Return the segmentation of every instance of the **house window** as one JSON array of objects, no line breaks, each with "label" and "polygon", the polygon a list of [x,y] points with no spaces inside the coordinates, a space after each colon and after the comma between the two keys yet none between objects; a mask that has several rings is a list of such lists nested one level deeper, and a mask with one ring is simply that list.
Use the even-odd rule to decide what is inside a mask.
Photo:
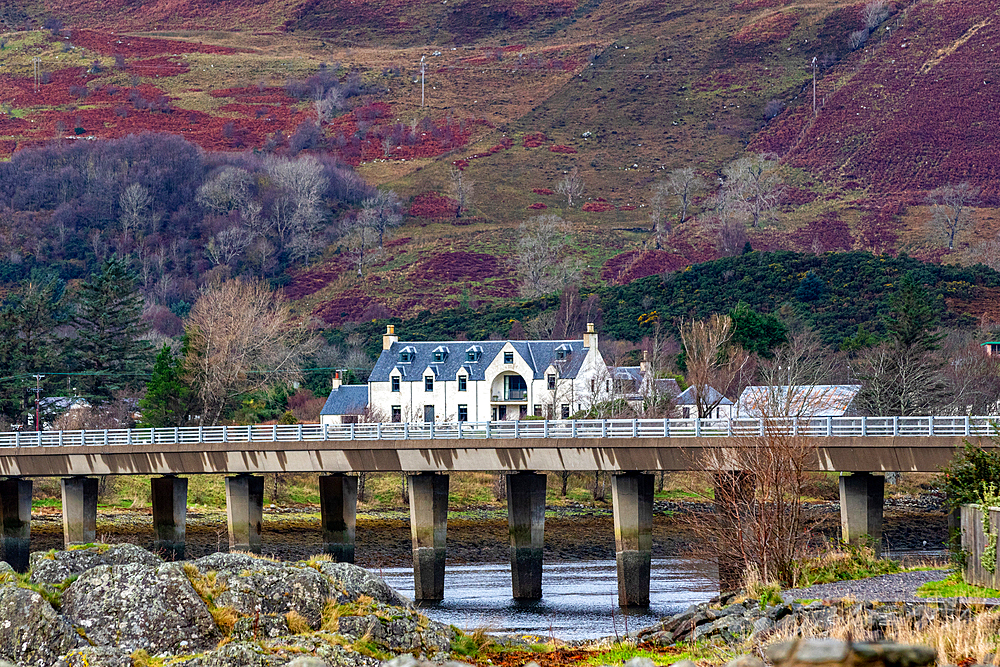
[{"label": "house window", "polygon": [[425,376],[425,392],[432,392],[434,388],[434,380],[433,376]]},{"label": "house window", "polygon": [[391,377],[391,392],[400,392],[400,377]]},{"label": "house window", "polygon": [[439,351],[437,351],[433,353],[435,363],[436,362],[441,362],[443,359],[443,353]]},{"label": "house window", "polygon": [[542,406],[537,404],[536,403],[533,407],[533,415],[536,417],[542,417]]},{"label": "house window", "polygon": [[413,353],[409,351],[401,351],[399,357],[399,361],[404,363],[408,363],[413,361]]},{"label": "house window", "polygon": [[466,351],[466,360],[470,362],[477,362],[479,356],[477,348],[471,348]]},{"label": "house window", "polygon": [[395,406],[391,406],[391,421],[396,423],[401,422],[401,406],[397,405],[393,405]]},{"label": "house window", "polygon": [[591,393],[594,393],[596,390],[596,380],[592,378],[591,381]]},{"label": "house window", "polygon": [[514,362],[514,356],[513,352],[505,352],[504,355],[504,364],[513,364]]},{"label": "house window", "polygon": [[560,360],[561,360],[565,359],[566,355],[566,351],[561,349],[556,351],[556,358]]},{"label": "house window", "polygon": [[468,406],[461,403],[458,407],[458,421],[463,422],[468,421]]},{"label": "house window", "polygon": [[467,391],[467,376],[458,376],[458,391],[462,392]]},{"label": "house window", "polygon": [[611,380],[609,379],[607,380],[606,381],[606,392],[610,392],[611,390]]},{"label": "house window", "polygon": [[561,404],[561,419],[568,419],[570,415],[570,404]]},{"label": "house window", "polygon": [[689,407],[686,407],[682,408],[682,418],[684,419],[688,419],[691,415],[691,411]]},{"label": "house window", "polygon": [[556,389],[556,374],[548,374],[547,379],[547,386],[548,390],[553,391]]}]

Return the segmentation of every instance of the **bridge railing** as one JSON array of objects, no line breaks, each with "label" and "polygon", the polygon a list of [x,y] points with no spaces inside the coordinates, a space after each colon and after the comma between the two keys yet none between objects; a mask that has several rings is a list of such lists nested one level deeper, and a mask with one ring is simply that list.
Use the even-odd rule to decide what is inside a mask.
[{"label": "bridge railing", "polygon": [[86,446],[147,447],[172,444],[330,441],[351,440],[530,439],[665,438],[755,437],[774,435],[812,437],[879,437],[992,436],[1000,433],[1000,416],[924,416],[919,417],[798,417],[794,418],[536,420],[486,422],[446,422],[268,425],[67,431],[15,432],[0,433],[0,448],[36,446],[51,447]]}]

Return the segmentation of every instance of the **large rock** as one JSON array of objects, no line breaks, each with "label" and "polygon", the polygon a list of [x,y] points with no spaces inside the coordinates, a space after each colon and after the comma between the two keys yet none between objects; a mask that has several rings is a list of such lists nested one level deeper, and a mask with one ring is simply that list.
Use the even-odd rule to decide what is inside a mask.
[{"label": "large rock", "polygon": [[0,594],[0,657],[15,662],[21,667],[51,667],[61,657],[72,649],[87,645],[86,641],[76,632],[75,628],[58,615],[51,605],[35,592],[14,586],[1,586]]},{"label": "large rock", "polygon": [[823,666],[838,667],[926,667],[935,664],[937,655],[934,650],[926,646],[889,643],[850,643],[840,640],[825,638],[814,638],[782,642],[770,645],[765,650],[765,655],[770,662],[785,667],[818,667]]},{"label": "large rock", "polygon": [[371,613],[365,615],[343,616],[338,617],[338,633],[353,637],[368,637],[379,646],[392,652],[418,653],[434,659],[438,659],[450,652],[453,632],[449,627],[411,612],[400,614],[397,609],[387,607],[375,602]]},{"label": "large rock", "polygon": [[269,559],[245,553],[223,553],[219,552],[203,557],[191,562],[203,573],[213,571],[223,575],[229,575],[238,574],[245,571],[252,572],[257,572],[283,569],[286,565]]},{"label": "large rock", "polygon": [[230,606],[241,615],[272,614],[281,615],[294,611],[302,615],[313,629],[317,629],[321,624],[323,608],[327,599],[331,594],[331,585],[327,578],[311,567],[305,566],[285,566],[276,568],[268,567],[256,570],[217,572],[217,580],[222,581],[227,589],[215,597],[216,606]]},{"label": "large rock", "polygon": [[167,652],[184,654],[203,651],[213,646],[219,638],[219,632],[205,603],[198,595],[179,565],[163,564],[156,567],[134,563],[125,565],[101,566],[86,571],[67,588],[62,597],[62,611],[68,621],[84,629],[89,639],[97,645],[112,646],[131,651],[143,649],[152,654]]},{"label": "large rock", "polygon": [[321,561],[319,567],[322,573],[330,578],[338,594],[338,602],[356,601],[362,594],[368,596],[379,602],[387,605],[413,608],[413,602],[388,585],[384,580],[365,569],[349,563],[340,563],[329,561]]},{"label": "large rock", "polygon": [[133,667],[134,663],[130,652],[120,648],[87,646],[70,652],[56,663],[54,667]]},{"label": "large rock", "polygon": [[77,576],[95,567],[107,565],[141,564],[149,566],[156,566],[163,563],[162,559],[148,551],[132,544],[117,544],[115,545],[96,545],[92,547],[50,552],[35,552],[30,555],[31,580],[33,583],[54,585],[60,583],[73,576]]}]

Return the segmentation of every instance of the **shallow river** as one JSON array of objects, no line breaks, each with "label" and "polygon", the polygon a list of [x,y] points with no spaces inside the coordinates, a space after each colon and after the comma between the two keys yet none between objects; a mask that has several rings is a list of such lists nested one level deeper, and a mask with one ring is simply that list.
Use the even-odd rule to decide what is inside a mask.
[{"label": "shallow river", "polygon": [[[653,560],[651,576],[651,604],[648,610],[624,612],[617,605],[616,561],[608,560],[544,564],[543,569],[543,599],[536,602],[517,602],[511,598],[511,578],[509,565],[447,565],[445,579],[445,600],[439,604],[422,606],[421,610],[431,619],[469,630],[482,627],[491,632],[535,635],[570,640],[620,635],[652,624],[662,617],[682,611],[692,604],[708,600],[718,593],[714,566],[707,563],[678,558]],[[410,598],[413,594],[413,577],[411,568],[392,568],[379,571],[389,584]]]}]

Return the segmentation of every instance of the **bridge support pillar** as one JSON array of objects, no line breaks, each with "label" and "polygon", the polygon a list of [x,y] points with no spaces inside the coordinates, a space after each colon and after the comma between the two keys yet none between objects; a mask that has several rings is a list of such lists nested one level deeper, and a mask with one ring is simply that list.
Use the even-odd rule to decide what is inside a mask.
[{"label": "bridge support pillar", "polygon": [[755,481],[753,474],[745,471],[728,470],[714,473],[714,506],[721,528],[715,544],[715,548],[718,562],[720,592],[725,593],[732,592],[740,589],[743,583],[745,563],[740,556],[743,551],[743,546],[740,541],[745,533],[739,529],[741,521],[751,512],[750,508],[754,499]]},{"label": "bridge support pillar", "polygon": [[188,479],[174,476],[151,478],[152,513],[154,533],[153,549],[167,560],[183,560],[185,556],[187,499]]},{"label": "bridge support pillar", "polygon": [[842,529],[842,539],[849,544],[858,544],[870,541],[878,556],[881,550],[885,477],[875,475],[869,472],[854,472],[849,475],[841,475],[839,483]]},{"label": "bridge support pillar", "polygon": [[542,573],[546,485],[546,475],[534,473],[519,473],[506,475],[512,583],[513,599],[536,600],[542,598]]},{"label": "bridge support pillar", "polygon": [[611,483],[616,550],[619,606],[649,606],[652,539],[652,518],[654,487],[654,475],[635,472],[627,472],[613,475]]},{"label": "bridge support pillar", "polygon": [[61,491],[63,510],[64,543],[66,547],[76,544],[85,544],[94,542],[96,538],[96,523],[98,492],[98,479],[88,477],[70,477],[61,479]]},{"label": "bridge support pillar", "polygon": [[331,555],[336,562],[355,563],[355,553],[356,515],[358,477],[338,473],[319,476],[319,486],[324,553]]},{"label": "bridge support pillar", "polygon": [[264,477],[245,474],[225,478],[225,483],[230,551],[248,551],[254,553],[260,553],[262,545],[262,533]]},{"label": "bridge support pillar", "polygon": [[30,550],[30,529],[32,486],[32,480],[9,478],[0,482],[0,515],[2,515],[2,540],[4,559],[16,572],[23,573],[28,570]]},{"label": "bridge support pillar", "polygon": [[419,601],[441,601],[444,597],[444,581],[445,567],[449,476],[431,473],[409,474],[410,517],[414,571],[414,600]]}]

